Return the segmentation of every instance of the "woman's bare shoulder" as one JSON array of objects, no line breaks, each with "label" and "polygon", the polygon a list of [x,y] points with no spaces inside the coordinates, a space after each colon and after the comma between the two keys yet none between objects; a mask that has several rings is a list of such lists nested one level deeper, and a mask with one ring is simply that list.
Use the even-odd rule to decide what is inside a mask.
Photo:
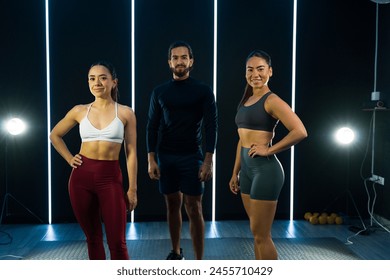
[{"label": "woman's bare shoulder", "polygon": [[72,108],[71,108],[67,114],[67,116],[78,120],[85,115],[87,111],[90,104],[80,104],[76,105]]},{"label": "woman's bare shoulder", "polygon": [[134,114],[134,112],[132,108],[126,105],[120,104],[118,104],[118,112],[121,114],[122,113],[128,116]]},{"label": "woman's bare shoulder", "polygon": [[89,104],[80,104],[76,105],[70,110],[74,110],[76,112],[84,111],[91,105]]},{"label": "woman's bare shoulder", "polygon": [[272,105],[272,104],[276,105],[280,105],[281,103],[286,104],[287,104],[279,95],[273,92],[274,93],[270,94],[266,100],[267,105]]},{"label": "woman's bare shoulder", "polygon": [[118,104],[118,113],[120,120],[121,118],[123,122],[124,121],[125,124],[129,122],[135,122],[135,114],[132,108],[126,105]]}]

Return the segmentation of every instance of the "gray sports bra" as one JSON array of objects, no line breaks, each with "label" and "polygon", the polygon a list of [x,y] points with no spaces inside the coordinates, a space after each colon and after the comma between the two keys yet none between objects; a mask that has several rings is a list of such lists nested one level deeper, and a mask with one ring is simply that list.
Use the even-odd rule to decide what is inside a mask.
[{"label": "gray sports bra", "polygon": [[278,123],[279,121],[266,112],[264,106],[265,101],[272,92],[270,91],[261,97],[257,102],[253,104],[248,106],[242,105],[238,108],[235,119],[236,124],[238,128],[242,128],[272,132]]}]

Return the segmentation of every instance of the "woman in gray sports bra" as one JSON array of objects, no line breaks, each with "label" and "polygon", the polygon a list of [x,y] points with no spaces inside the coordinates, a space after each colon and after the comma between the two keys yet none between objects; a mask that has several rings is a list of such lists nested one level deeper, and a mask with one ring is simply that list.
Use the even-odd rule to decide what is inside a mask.
[{"label": "woman in gray sports bra", "polygon": [[[279,195],[284,183],[284,170],[275,154],[290,148],[308,136],[306,130],[301,121],[288,104],[270,90],[268,84],[269,80],[272,75],[271,57],[262,50],[256,50],[250,53],[246,61],[246,77],[247,83],[243,97],[239,104],[235,120],[238,128],[239,139],[232,176],[229,183],[230,189],[235,195],[240,192],[244,206],[250,221],[250,227],[254,237],[254,250],[256,259],[277,259],[278,255],[271,236],[271,230],[276,210]],[[272,144],[275,127],[280,121],[289,132],[286,136],[276,143]]]}]

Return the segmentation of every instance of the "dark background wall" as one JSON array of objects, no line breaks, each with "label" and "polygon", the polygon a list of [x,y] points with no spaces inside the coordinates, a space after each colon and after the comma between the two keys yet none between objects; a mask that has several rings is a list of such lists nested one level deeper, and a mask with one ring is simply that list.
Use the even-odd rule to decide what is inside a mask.
[{"label": "dark background wall", "polygon": [[[307,127],[310,137],[295,147],[295,218],[301,219],[306,211],[337,211],[352,216],[357,214],[352,202],[352,197],[362,215],[367,215],[367,195],[362,177],[370,176],[371,159],[370,132],[371,111],[362,109],[374,108],[370,98],[374,82],[375,18],[376,4],[368,0],[316,0],[299,0],[298,5],[297,48],[296,111]],[[191,75],[211,85],[216,82],[220,129],[217,150],[216,181],[216,219],[240,219],[245,217],[241,201],[227,189],[234,161],[237,136],[234,120],[236,106],[242,95],[245,84],[245,58],[252,49],[263,49],[273,57],[274,75],[270,82],[270,88],[291,105],[293,25],[293,0],[250,1],[251,6],[238,1],[218,1],[218,42],[217,80],[213,81],[213,1],[172,1],[148,0],[135,2],[135,110],[138,122],[139,204],[135,212],[136,221],[165,219],[164,203],[155,183],[148,178],[145,139],[145,127],[150,94],[153,87],[171,78],[167,63],[167,47],[175,39],[184,39],[192,45],[195,57],[195,67]],[[8,181],[8,190],[38,216],[47,221],[48,154],[45,37],[45,1],[2,0],[0,4],[1,56],[0,79],[0,121],[16,115],[28,120],[29,126],[28,132],[20,137],[9,137],[2,129],[0,155],[1,180],[0,191],[2,203]],[[50,2],[51,128],[75,105],[93,101],[86,80],[89,65],[100,59],[110,60],[116,67],[119,77],[120,102],[131,106],[131,10],[130,0],[94,1],[94,5],[74,0]],[[375,208],[375,213],[390,219],[390,167],[387,163],[390,154],[389,131],[390,111],[376,112],[375,174],[385,177],[385,186],[374,186],[378,195]],[[73,222],[74,218],[68,198],[67,181],[71,170],[63,159],[52,149],[51,172],[53,222]],[[386,104],[390,107],[390,84],[387,78],[390,70],[389,43],[390,5],[379,5],[378,90]],[[290,203],[290,151],[278,155],[286,171],[286,183],[280,198],[277,218],[288,219]],[[356,142],[349,148],[338,146],[332,138],[333,131],[340,125],[350,125],[357,133]],[[14,201],[10,201],[7,222],[36,221],[29,213]],[[80,144],[77,127],[64,138],[70,149],[76,154]],[[206,220],[211,218],[211,184],[205,192],[204,205]],[[279,124],[276,133],[276,142],[287,131]],[[373,184],[367,184],[368,192],[373,195]]]},{"label": "dark background wall", "polygon": [[[234,121],[237,105],[243,94],[246,83],[245,76],[245,61],[248,54],[255,49],[261,49],[269,53],[272,58],[274,74],[270,82],[270,88],[291,105],[291,92],[293,21],[293,1],[252,1],[250,5],[244,5],[239,1],[219,1],[218,14],[218,48],[217,77],[218,87],[217,92],[219,115],[219,137],[217,149],[217,210],[217,219],[245,218],[245,214],[240,197],[232,195],[228,188],[228,184],[232,174],[238,138],[237,131]],[[290,182],[290,152],[284,152],[278,156],[286,172],[286,182],[281,194],[277,217],[282,218],[288,218],[289,212]],[[274,142],[278,142],[279,137],[284,133],[284,126],[278,125]]]},{"label": "dark background wall", "polygon": [[[150,180],[147,171],[146,137],[145,130],[149,105],[150,94],[155,86],[172,78],[168,65],[168,47],[174,40],[186,40],[191,46],[194,53],[194,68],[192,72],[192,76],[212,86],[213,79],[213,2],[208,0],[190,1],[182,1],[178,0],[170,1],[151,0],[149,1],[136,1],[135,10],[135,50],[136,110],[138,130],[139,172],[138,194],[139,204],[135,213],[135,219],[165,219],[165,204],[159,192],[157,183]],[[211,187],[208,183],[204,197],[205,218],[211,218]]]},{"label": "dark background wall", "polygon": [[[124,104],[131,106],[131,98],[130,89],[131,85],[130,72],[131,55],[130,50],[130,1],[115,1],[115,5],[100,3],[101,4],[82,3],[76,0],[68,1],[50,1],[50,20],[51,86],[51,105],[52,127],[76,104],[85,104],[93,101],[93,97],[89,91],[87,80],[88,70],[91,64],[98,60],[108,60],[114,64],[119,76],[119,87],[120,101]],[[53,221],[73,221],[74,219],[68,197],[67,184],[71,170],[68,165],[56,151],[52,148],[52,185]],[[77,127],[64,137],[67,144],[72,153],[77,153],[81,143]]]},{"label": "dark background wall", "polygon": [[[390,111],[381,111],[376,114],[377,118],[376,135],[375,141],[376,145],[376,149],[374,170],[378,175],[382,174],[385,179],[385,187],[378,187],[378,203],[375,212],[384,217],[390,218],[390,208],[389,204],[390,198],[390,181],[388,178],[390,174],[390,166],[389,162],[390,154]],[[390,47],[390,33],[388,28],[390,25],[390,6],[388,4],[379,6],[379,17],[380,21],[379,36],[378,65],[378,75],[377,90],[381,92],[382,99],[387,107],[390,108],[390,83],[389,79],[390,69],[390,53],[387,51]]]},{"label": "dark background wall", "polygon": [[[367,215],[367,205],[368,198],[362,178],[369,177],[371,164],[370,121],[373,113],[362,109],[373,108],[370,98],[373,90],[374,75],[375,25],[376,4],[370,1],[299,1],[298,17],[297,60],[297,109],[307,127],[310,137],[297,148],[296,212],[301,213],[308,211],[321,211],[325,209],[334,209],[354,216],[358,212],[353,206],[353,197],[361,214]],[[384,79],[389,73],[389,61],[384,42],[388,42],[390,33],[388,33],[390,5],[379,5],[380,14],[379,18],[378,79],[377,89],[388,99],[389,91],[389,82]],[[390,117],[390,112],[379,112],[382,120],[377,119],[377,125],[382,127],[381,134],[377,133],[376,138],[382,149],[375,149],[375,155],[378,161],[376,167],[377,176],[389,177],[389,169],[385,169],[385,161],[389,158],[388,147],[388,131],[385,127]],[[333,132],[339,126],[351,126],[356,132],[356,141],[350,147],[343,147],[336,144],[333,139]],[[385,187],[379,185],[375,187],[381,202],[377,201],[376,210],[381,214],[389,218],[388,207],[383,199],[390,191],[388,187],[390,182],[385,180]],[[367,189],[373,199],[372,184],[368,183]],[[383,152],[387,146],[387,153]],[[347,194],[351,192],[352,198]]]},{"label": "dark background wall", "polygon": [[[6,183],[8,182],[8,192],[44,220],[47,215],[47,176],[48,172],[47,155],[47,131],[45,49],[45,18],[44,1],[0,1],[0,31],[2,35],[0,43],[0,94],[1,98],[0,105],[0,190],[1,204],[6,192]],[[28,120],[28,127],[26,133],[17,137],[9,136],[4,127],[5,120],[14,117],[20,117]],[[29,214],[11,197],[7,208],[14,214],[13,218],[17,221],[25,217],[30,218]]]}]

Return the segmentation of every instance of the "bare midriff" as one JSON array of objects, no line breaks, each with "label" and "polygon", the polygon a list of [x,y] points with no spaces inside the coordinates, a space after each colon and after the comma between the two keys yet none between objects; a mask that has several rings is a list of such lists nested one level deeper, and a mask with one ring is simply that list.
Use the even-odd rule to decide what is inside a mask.
[{"label": "bare midriff", "polygon": [[256,130],[248,129],[244,128],[240,128],[239,127],[238,132],[241,142],[241,146],[245,148],[249,148],[254,144],[258,144],[256,145],[261,146],[263,145],[268,147],[270,143],[274,136],[274,133],[272,132]]},{"label": "bare midriff", "polygon": [[98,160],[118,160],[119,158],[120,151],[122,144],[113,142],[103,141],[93,141],[89,142],[83,142],[80,149],[80,154],[88,158]]}]

